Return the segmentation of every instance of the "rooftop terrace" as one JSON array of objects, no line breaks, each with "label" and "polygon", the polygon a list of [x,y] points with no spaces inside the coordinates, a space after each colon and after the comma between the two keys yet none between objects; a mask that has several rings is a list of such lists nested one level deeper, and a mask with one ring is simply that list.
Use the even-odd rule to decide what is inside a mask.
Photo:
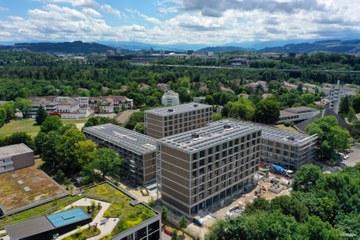
[{"label": "rooftop terrace", "polygon": [[146,110],[145,113],[149,113],[160,116],[168,116],[176,114],[184,113],[196,110],[206,109],[212,107],[211,105],[197,103],[191,102],[193,103],[182,104],[174,106],[158,108],[152,109],[150,110]]},{"label": "rooftop terrace", "polygon": [[[105,183],[85,189],[81,195],[69,196],[14,214],[0,219],[0,229],[6,226],[30,220],[34,221],[34,231],[37,232],[37,227],[44,229],[58,227],[68,224],[73,220],[80,220],[85,218],[86,216],[78,210],[69,210],[74,212],[61,212],[53,214],[53,213],[64,209],[65,206],[68,206],[82,198],[94,199],[111,203],[110,207],[104,212],[104,217],[107,218],[121,218],[111,234],[111,238],[154,217],[160,216],[158,215],[160,214],[143,203],[138,201],[123,190],[121,190],[111,183]],[[38,227],[35,223],[41,223]],[[31,231],[31,229],[27,229],[23,231]]]},{"label": "rooftop terrace", "polygon": [[237,138],[244,135],[259,131],[259,129],[255,127],[248,125],[244,125],[240,122],[233,120],[225,120],[221,121],[218,121],[208,126],[190,131],[167,137],[160,140],[159,141],[166,144],[179,148],[188,152],[196,151],[207,148],[212,145],[216,145],[222,142]]},{"label": "rooftop terrace", "polygon": [[84,128],[83,131],[88,134],[93,135],[104,140],[113,144],[121,147],[133,152],[140,154],[144,154],[152,152],[156,150],[156,140],[153,138],[137,132],[121,127],[117,126],[113,124],[104,124],[96,126]]},{"label": "rooftop terrace", "polygon": [[9,157],[21,154],[33,152],[33,150],[29,148],[29,147],[22,143],[20,144],[10,145],[8,146],[0,147],[0,158]]}]

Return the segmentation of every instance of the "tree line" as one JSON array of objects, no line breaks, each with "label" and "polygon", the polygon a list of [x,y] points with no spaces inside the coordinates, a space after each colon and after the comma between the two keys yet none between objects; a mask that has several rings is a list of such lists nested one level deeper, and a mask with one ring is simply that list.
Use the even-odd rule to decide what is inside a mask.
[{"label": "tree line", "polygon": [[323,240],[358,239],[360,233],[360,165],[355,166],[334,174],[323,174],[318,166],[311,165],[304,165],[295,175],[293,185],[293,191],[290,196],[281,196],[269,201],[263,198],[257,198],[245,208],[245,212],[239,217],[232,218],[229,220],[222,220],[216,223],[206,237],[207,240],[234,240],[289,239],[319,239]]}]

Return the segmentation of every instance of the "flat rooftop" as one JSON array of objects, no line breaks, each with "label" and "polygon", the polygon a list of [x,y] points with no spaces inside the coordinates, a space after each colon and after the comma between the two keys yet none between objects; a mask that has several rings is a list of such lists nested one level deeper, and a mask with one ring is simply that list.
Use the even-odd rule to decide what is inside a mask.
[{"label": "flat rooftop", "polygon": [[250,125],[245,125],[240,122],[233,120],[224,120],[222,121],[218,121],[208,126],[175,135],[170,136],[159,140],[161,142],[168,145],[184,150],[188,152],[192,152],[208,148],[209,146],[213,146],[217,145],[222,142],[237,138],[241,136],[249,134],[258,131],[260,129]]},{"label": "flat rooftop", "polygon": [[47,200],[51,200],[68,195],[68,192],[45,173],[34,166],[0,174],[0,207],[5,215],[10,214],[18,210],[34,204],[40,203]]},{"label": "flat rooftop", "polygon": [[317,111],[317,109],[309,107],[303,106],[299,107],[287,108],[283,110],[285,111],[295,113],[301,113],[312,112]]},{"label": "flat rooftop", "polygon": [[22,154],[27,153],[33,152],[33,150],[26,145],[22,143],[20,144],[10,145],[8,146],[0,147],[0,158],[10,157],[13,156]]},{"label": "flat rooftop", "polygon": [[265,139],[284,143],[294,145],[302,143],[307,141],[316,138],[316,135],[310,136],[306,134],[292,132],[280,129],[275,127],[275,126],[244,121],[238,121],[240,125],[245,126],[250,126],[258,128],[262,130],[262,138]]},{"label": "flat rooftop", "polygon": [[195,102],[191,102],[193,103],[182,104],[174,106],[165,107],[152,109],[150,110],[146,110],[145,113],[149,113],[160,116],[168,116],[176,114],[184,113],[196,110],[206,109],[208,108],[212,108],[212,106],[210,105],[197,103]]},{"label": "flat rooftop", "polygon": [[11,239],[23,239],[27,237],[36,235],[45,232],[55,229],[55,228],[49,221],[46,217],[39,217],[33,219],[10,225],[4,227],[7,233]]},{"label": "flat rooftop", "polygon": [[113,144],[139,154],[144,154],[152,152],[156,150],[156,139],[146,135],[121,127],[117,126],[113,124],[104,124],[96,126],[84,128],[83,131],[88,134],[95,136]]}]

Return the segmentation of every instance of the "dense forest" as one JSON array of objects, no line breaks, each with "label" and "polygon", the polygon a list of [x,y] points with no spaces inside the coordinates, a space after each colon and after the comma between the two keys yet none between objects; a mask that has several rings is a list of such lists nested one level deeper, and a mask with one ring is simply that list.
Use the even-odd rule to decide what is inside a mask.
[{"label": "dense forest", "polygon": [[[335,83],[338,79],[345,83],[360,84],[360,74],[354,73],[341,73],[317,72],[306,71],[294,74],[285,73],[276,69],[282,64],[313,67],[327,65],[332,69],[338,69],[336,65],[346,66],[346,70],[358,68],[360,58],[338,54],[320,54],[295,58],[285,58],[279,61],[269,61],[253,62],[254,68],[244,69],[222,69],[174,68],[162,66],[142,67],[133,65],[127,61],[93,60],[89,59],[85,62],[80,62],[73,60],[65,60],[61,58],[49,55],[34,53],[23,53],[4,51],[0,51],[0,100],[14,100],[18,97],[25,98],[35,95],[62,95],[66,96],[77,95],[90,95],[90,96],[123,94],[135,100],[138,106],[146,102],[145,96],[151,96],[150,101],[154,102],[163,93],[155,86],[159,83],[166,83],[174,90],[180,93],[181,100],[185,102],[195,96],[210,95],[222,93],[221,86],[229,88],[233,91],[234,96],[241,93],[247,93],[251,91],[243,85],[248,82],[262,80],[269,82],[274,81],[280,83],[284,81],[289,81],[295,83],[305,82],[314,83]],[[266,67],[259,69],[255,67]]]},{"label": "dense forest", "polygon": [[220,221],[213,226],[211,232],[207,235],[206,239],[211,240],[237,240],[284,239],[322,239],[326,240],[349,239],[359,239],[360,233],[360,165],[351,168],[347,168],[339,173],[331,174],[322,174],[320,168],[314,165],[305,165],[296,173],[293,184],[293,191],[290,196],[284,196],[278,197],[270,201],[262,198],[258,198],[251,204],[246,207],[245,212],[242,216],[233,218],[225,221]]}]

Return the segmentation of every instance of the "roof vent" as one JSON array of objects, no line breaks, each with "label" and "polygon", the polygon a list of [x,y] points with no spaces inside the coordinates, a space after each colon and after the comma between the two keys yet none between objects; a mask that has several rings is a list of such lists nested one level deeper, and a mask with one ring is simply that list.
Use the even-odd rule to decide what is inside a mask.
[{"label": "roof vent", "polygon": [[175,110],[171,109],[168,109],[168,112],[173,112]]},{"label": "roof vent", "polygon": [[196,139],[199,138],[199,134],[197,133],[192,133],[191,136],[192,139]]},{"label": "roof vent", "polygon": [[224,129],[230,129],[232,127],[228,124],[225,124],[224,127]]},{"label": "roof vent", "polygon": [[294,136],[290,136],[286,138],[291,141],[295,141],[295,137]]},{"label": "roof vent", "polygon": [[198,107],[198,104],[194,104],[193,107]]}]

